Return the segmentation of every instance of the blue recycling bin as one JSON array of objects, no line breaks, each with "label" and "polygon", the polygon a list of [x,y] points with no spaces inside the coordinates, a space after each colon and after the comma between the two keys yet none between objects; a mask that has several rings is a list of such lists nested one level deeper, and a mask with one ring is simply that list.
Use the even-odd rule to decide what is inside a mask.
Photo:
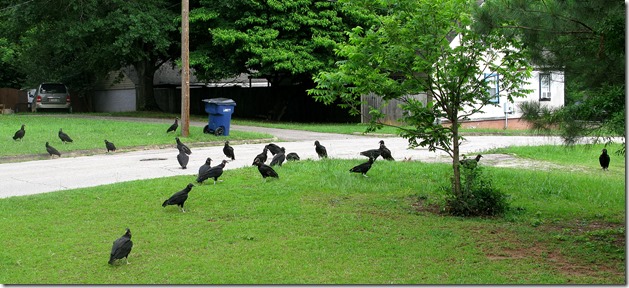
[{"label": "blue recycling bin", "polygon": [[234,100],[226,98],[213,98],[211,99],[206,99],[202,100],[205,104],[205,110],[209,115],[208,120],[208,124],[204,128],[204,133],[213,134],[217,136],[229,136],[231,116],[233,114],[236,103]]}]

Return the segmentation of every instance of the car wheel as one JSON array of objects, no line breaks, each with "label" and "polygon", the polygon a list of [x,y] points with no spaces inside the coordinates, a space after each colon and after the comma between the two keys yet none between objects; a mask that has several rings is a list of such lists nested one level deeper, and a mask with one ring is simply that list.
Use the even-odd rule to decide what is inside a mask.
[{"label": "car wheel", "polygon": [[72,113],[73,111],[72,107],[69,107],[68,109],[68,113]]}]

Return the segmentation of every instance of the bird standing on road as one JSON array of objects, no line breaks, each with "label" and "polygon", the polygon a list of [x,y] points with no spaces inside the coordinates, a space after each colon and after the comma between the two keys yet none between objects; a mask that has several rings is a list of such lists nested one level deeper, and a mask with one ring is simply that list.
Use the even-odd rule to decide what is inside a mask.
[{"label": "bird standing on road", "polygon": [[255,161],[258,160],[263,163],[266,162],[267,158],[267,154],[268,150],[267,146],[265,146],[260,154],[256,155],[252,163],[252,165],[255,165]]},{"label": "bird standing on road", "polygon": [[370,158],[373,158],[375,162],[375,160],[381,155],[381,149],[372,149],[368,150],[360,152],[360,155]]},{"label": "bird standing on road", "polygon": [[465,168],[472,169],[476,167],[482,156],[483,155],[479,154],[474,158],[471,158],[460,160],[460,164]]},{"label": "bird standing on road", "polygon": [[300,160],[300,158],[297,153],[293,152],[286,154],[286,160],[289,161],[296,161]]},{"label": "bird standing on road", "polygon": [[258,168],[259,173],[260,173],[266,183],[266,178],[268,177],[279,178],[279,177],[276,171],[271,167],[263,163],[262,164],[259,160],[254,162],[254,166],[255,164]]},{"label": "bird standing on road", "polygon": [[363,163],[356,166],[355,166],[348,171],[356,173],[360,173],[365,177],[369,177],[365,174],[371,169],[373,162],[374,164],[374,158],[370,157],[369,158],[368,162]]},{"label": "bird standing on road", "polygon": [[209,169],[204,173],[198,176],[196,181],[199,183],[204,183],[202,182],[206,180],[212,178],[214,179],[214,183],[215,185],[219,177],[223,174],[223,170],[227,162],[228,161],[224,160],[220,164]]},{"label": "bird standing on road", "polygon": [[64,145],[67,142],[73,142],[73,140],[67,134],[63,132],[61,128],[60,129],[58,133],[58,136],[61,140]]},{"label": "bird standing on road", "polygon": [[234,148],[229,145],[229,141],[225,141],[225,144],[223,148],[224,155],[232,160],[235,160]]},{"label": "bird standing on road", "polygon": [[115,145],[113,144],[115,143],[109,142],[109,141],[105,139],[104,142],[106,146],[107,152],[107,153],[111,151],[114,152],[116,149]]},{"label": "bird standing on road", "polygon": [[179,152],[177,156],[177,158],[178,162],[182,169],[187,169],[187,165],[189,161],[189,157],[182,148],[178,148]]},{"label": "bird standing on road", "polygon": [[111,249],[110,258],[108,262],[111,265],[113,265],[115,260],[125,258],[127,264],[129,264],[128,260],[128,256],[131,251],[133,244],[131,240],[131,233],[129,228],[126,228],[126,233],[122,236],[114,241]]},{"label": "bird standing on road", "polygon": [[607,149],[602,149],[602,153],[599,157],[599,161],[600,165],[604,171],[607,171],[610,163],[610,157],[607,153]]},{"label": "bird standing on road", "polygon": [[175,118],[175,120],[173,124],[167,129],[167,133],[172,132],[176,132],[176,131],[178,127],[178,118]]},{"label": "bird standing on road", "polygon": [[190,155],[192,153],[189,147],[182,143],[178,137],[176,137],[177,148],[181,151],[183,151],[185,154]]},{"label": "bird standing on road", "polygon": [[22,124],[20,129],[16,131],[13,137],[13,140],[18,140],[22,141],[23,136],[24,138],[25,132],[25,124]]},{"label": "bird standing on road", "polygon": [[326,158],[328,157],[326,148],[323,145],[322,146],[318,140],[314,142],[316,152],[320,159],[321,158]]},{"label": "bird standing on road", "polygon": [[385,145],[383,140],[381,140],[379,141],[380,145],[379,150],[380,150],[380,154],[382,157],[382,158],[390,161],[394,161],[395,159],[392,157],[391,152]]},{"label": "bird standing on road", "polygon": [[275,155],[280,152],[281,148],[278,145],[271,143],[265,146],[269,151],[270,151],[272,155]]},{"label": "bird standing on road", "polygon": [[283,162],[284,162],[286,157],[285,154],[285,148],[283,147],[282,146],[280,152],[275,155],[270,163],[270,166],[274,166],[277,165],[282,166]]},{"label": "bird standing on road", "polygon": [[184,206],[184,204],[188,197],[188,193],[191,191],[194,186],[192,183],[189,183],[183,190],[179,191],[174,194],[168,199],[163,202],[162,207],[166,207],[168,205],[175,205],[180,206],[182,212],[185,213]]},{"label": "bird standing on road", "polygon": [[53,157],[53,155],[57,155],[59,158],[61,155],[61,154],[58,150],[53,147],[49,145],[49,142],[46,142],[46,149],[52,159]]}]

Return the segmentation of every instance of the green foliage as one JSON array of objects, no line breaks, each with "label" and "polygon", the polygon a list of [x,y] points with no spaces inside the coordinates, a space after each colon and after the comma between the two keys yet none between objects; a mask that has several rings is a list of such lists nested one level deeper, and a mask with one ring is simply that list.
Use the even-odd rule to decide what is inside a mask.
[{"label": "green foliage", "polygon": [[472,216],[495,216],[502,215],[509,207],[508,196],[494,187],[491,174],[485,172],[483,168],[477,165],[462,166],[462,173],[461,194],[454,193],[453,187],[446,189],[449,193],[447,194],[445,211],[452,215],[469,217]]},{"label": "green foliage", "polygon": [[254,1],[236,0],[234,1],[200,1],[200,6],[191,10],[192,35],[191,62],[197,70],[197,76],[203,79],[215,79],[228,75],[234,75],[245,72],[266,78],[274,84],[294,84],[310,80],[313,74],[332,65],[334,58],[333,50],[337,42],[345,39],[344,32],[351,21],[348,16],[342,14],[334,1],[293,0],[289,1]]}]

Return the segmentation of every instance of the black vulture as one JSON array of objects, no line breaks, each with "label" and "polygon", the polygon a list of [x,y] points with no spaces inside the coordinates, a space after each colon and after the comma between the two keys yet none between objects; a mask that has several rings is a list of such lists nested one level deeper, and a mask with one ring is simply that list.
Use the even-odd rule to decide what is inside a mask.
[{"label": "black vulture", "polygon": [[276,171],[271,167],[259,161],[255,161],[254,163],[258,168],[258,170],[262,176],[265,182],[267,177],[279,178],[279,177]]},{"label": "black vulture", "polygon": [[260,154],[256,155],[252,163],[252,165],[255,165],[256,160],[258,160],[263,163],[266,162],[267,158],[267,154],[268,150],[267,146],[265,146]]},{"label": "black vulture", "polygon": [[360,155],[370,158],[374,158],[374,162],[381,154],[381,149],[371,149],[369,150],[368,150],[360,152]]},{"label": "black vulture", "polygon": [[229,158],[233,160],[235,160],[234,148],[229,145],[229,141],[225,141],[225,144],[223,148],[224,155]]},{"label": "black vulture", "polygon": [[374,158],[370,157],[369,158],[368,162],[363,163],[356,166],[355,166],[348,171],[356,173],[361,173],[363,176],[368,177],[366,174],[371,168],[373,163],[374,163]]},{"label": "black vulture", "polygon": [[286,160],[289,161],[296,161],[300,160],[300,158],[297,153],[293,152],[286,154]]},{"label": "black vulture", "polygon": [[51,158],[53,158],[53,155],[56,155],[60,157],[61,155],[59,151],[53,147],[49,145],[49,142],[46,142],[46,149],[48,153],[49,153]]},{"label": "black vulture", "polygon": [[211,168],[211,164],[212,160],[209,156],[206,160],[205,164],[204,164],[199,168],[198,175],[199,176],[201,175]]},{"label": "black vulture", "polygon": [[189,161],[189,157],[185,152],[183,149],[179,148],[179,152],[177,156],[177,158],[178,162],[182,169],[187,169],[187,165]]},{"label": "black vulture", "polygon": [[13,137],[13,140],[19,140],[21,141],[25,134],[25,126],[26,125],[22,124],[20,129],[16,131]]},{"label": "black vulture", "polygon": [[172,132],[170,131],[175,132],[176,132],[176,131],[178,127],[178,118],[175,118],[175,120],[173,124],[167,129],[167,133]]},{"label": "black vulture", "polygon": [[328,157],[326,148],[322,145],[320,144],[318,140],[313,144],[316,146],[315,149],[316,153],[318,154],[319,158],[326,158]]},{"label": "black vulture", "polygon": [[269,151],[270,151],[272,155],[275,155],[281,151],[281,149],[278,145],[271,143],[265,146]]},{"label": "black vulture", "polygon": [[133,244],[131,240],[131,233],[128,227],[125,234],[119,238],[114,241],[113,244],[110,256],[108,263],[113,266],[115,260],[125,258],[127,264],[129,264],[128,260],[128,256],[131,251]]},{"label": "black vulture", "polygon": [[602,149],[602,153],[599,157],[599,163],[603,170],[608,170],[609,165],[610,161],[610,157],[607,153],[607,149]]},{"label": "black vulture", "polygon": [[472,169],[476,167],[478,162],[480,161],[481,157],[484,157],[480,154],[479,154],[474,158],[470,158],[464,159],[459,161],[461,165],[465,168]]},{"label": "black vulture", "polygon": [[286,157],[285,154],[285,148],[283,147],[282,146],[280,152],[275,155],[270,163],[270,166],[274,166],[277,165],[282,166],[283,162],[284,162]]},{"label": "black vulture", "polygon": [[178,137],[176,137],[177,148],[181,151],[183,151],[185,154],[190,155],[192,153],[189,147],[182,143]]},{"label": "black vulture", "polygon": [[381,140],[379,141],[380,145],[379,150],[380,150],[380,154],[384,160],[394,161],[394,159],[391,154],[391,152],[385,145],[383,140]]},{"label": "black vulture", "polygon": [[105,139],[104,142],[106,146],[107,152],[107,153],[111,151],[115,151],[116,149],[115,145],[113,144],[115,143],[109,142],[109,141]]},{"label": "black vulture", "polygon": [[204,173],[198,176],[196,180],[196,182],[201,183],[206,180],[212,178],[214,179],[214,185],[218,179],[223,173],[223,167],[224,169],[226,162],[227,164],[227,160],[223,160],[220,164],[209,169]]},{"label": "black vulture", "polygon": [[67,142],[73,142],[73,141],[67,134],[63,132],[61,128],[60,129],[58,133],[58,136],[64,144]]},{"label": "black vulture", "polygon": [[183,190],[179,191],[174,194],[168,199],[163,202],[162,206],[165,207],[168,205],[176,205],[181,207],[182,212],[186,213],[185,212],[184,208],[184,204],[188,197],[188,194],[194,186],[192,183],[189,183]]}]

